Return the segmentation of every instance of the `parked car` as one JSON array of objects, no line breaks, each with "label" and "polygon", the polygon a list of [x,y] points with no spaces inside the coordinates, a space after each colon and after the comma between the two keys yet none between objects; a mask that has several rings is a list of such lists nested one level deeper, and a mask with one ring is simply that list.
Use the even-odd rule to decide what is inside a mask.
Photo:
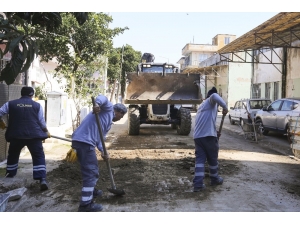
[{"label": "parked car", "polygon": [[[231,124],[233,125],[237,122],[243,126],[244,121],[252,123],[252,119],[255,119],[257,111],[258,111],[264,107],[270,105],[271,101],[270,99],[260,98],[258,99],[242,99],[236,102],[234,106],[235,107],[230,107],[229,114],[229,119]],[[247,107],[247,109],[251,116],[251,119],[249,116],[247,112],[245,107]]]},{"label": "parked car", "polygon": [[261,124],[263,128],[263,135],[267,135],[269,131],[272,131],[280,133],[287,135],[288,141],[291,142],[291,138],[289,125],[289,121],[291,116],[299,116],[300,114],[300,98],[282,98],[284,99],[279,99],[272,102],[269,106],[265,107],[261,110],[256,113],[255,122],[257,124]]}]

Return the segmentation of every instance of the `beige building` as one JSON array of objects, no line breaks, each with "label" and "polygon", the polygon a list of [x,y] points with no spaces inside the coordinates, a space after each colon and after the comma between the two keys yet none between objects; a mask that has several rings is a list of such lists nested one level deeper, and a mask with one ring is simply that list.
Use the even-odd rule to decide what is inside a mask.
[{"label": "beige building", "polygon": [[213,38],[213,43],[223,47],[218,48],[217,54],[199,63],[199,67],[186,66],[183,72],[188,73],[199,73],[203,79],[202,93],[205,94],[214,85],[220,94],[227,103],[229,107],[234,106],[235,101],[244,98],[269,98],[273,100],[286,97],[300,97],[300,89],[295,88],[300,86],[300,63],[300,12],[295,13],[280,13],[238,38],[227,44],[223,41],[226,37],[219,35]]},{"label": "beige building", "polygon": [[209,58],[215,54],[217,54],[217,51],[224,46],[236,39],[236,35],[223,34],[219,34],[212,38],[212,44],[196,44],[192,43],[186,44],[182,50],[182,53],[183,57],[176,63],[180,64],[181,71],[192,68],[198,68],[200,63],[204,61]]}]

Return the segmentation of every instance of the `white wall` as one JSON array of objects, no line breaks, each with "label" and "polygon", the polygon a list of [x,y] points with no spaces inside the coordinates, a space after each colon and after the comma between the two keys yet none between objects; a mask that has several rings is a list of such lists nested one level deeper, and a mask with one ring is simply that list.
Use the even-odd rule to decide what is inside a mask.
[{"label": "white wall", "polygon": [[[282,74],[279,72],[282,71],[282,65],[256,63],[254,63],[254,72],[253,83],[256,84],[261,83],[276,82],[281,81]],[[264,51],[264,55],[262,54],[259,55],[259,62],[268,62],[267,58],[271,59],[272,56],[272,61],[275,63],[281,63],[280,57],[282,60],[282,50],[283,49],[279,48],[278,49],[274,49],[275,53],[271,51],[265,52]],[[279,67],[279,71],[275,68],[274,66]],[[266,57],[263,56],[265,55]]]},{"label": "white wall", "polygon": [[[286,97],[300,97],[300,49],[296,48],[290,48],[292,49],[288,49],[288,53],[287,56],[288,60],[287,69],[287,82],[286,93]],[[298,46],[300,46],[299,40],[297,43],[294,43]]]},{"label": "white wall", "polygon": [[244,98],[250,98],[251,82],[251,71],[252,71],[250,63],[229,63],[228,75],[228,107],[233,107],[236,101],[241,99]]}]

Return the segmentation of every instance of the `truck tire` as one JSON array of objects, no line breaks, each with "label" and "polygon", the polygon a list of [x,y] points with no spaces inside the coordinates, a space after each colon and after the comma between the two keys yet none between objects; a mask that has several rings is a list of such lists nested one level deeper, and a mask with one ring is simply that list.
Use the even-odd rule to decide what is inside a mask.
[{"label": "truck tire", "polygon": [[140,121],[139,110],[136,108],[130,108],[128,114],[128,134],[131,135],[139,135],[140,125]]},{"label": "truck tire", "polygon": [[191,126],[192,122],[190,110],[185,108],[180,108],[178,112],[177,117],[180,118],[180,123],[177,127],[177,134],[182,135],[187,135],[189,134],[191,130]]},{"label": "truck tire", "polygon": [[174,129],[178,128],[177,127],[176,124],[171,124],[171,128]]}]

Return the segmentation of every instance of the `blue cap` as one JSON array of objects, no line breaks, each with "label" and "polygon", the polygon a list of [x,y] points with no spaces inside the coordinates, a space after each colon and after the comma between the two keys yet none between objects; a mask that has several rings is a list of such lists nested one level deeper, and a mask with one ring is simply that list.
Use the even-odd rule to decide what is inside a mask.
[{"label": "blue cap", "polygon": [[116,103],[116,105],[115,103],[113,107],[114,109],[115,110],[124,114],[128,113],[127,112],[127,110],[126,106],[120,103]]}]

